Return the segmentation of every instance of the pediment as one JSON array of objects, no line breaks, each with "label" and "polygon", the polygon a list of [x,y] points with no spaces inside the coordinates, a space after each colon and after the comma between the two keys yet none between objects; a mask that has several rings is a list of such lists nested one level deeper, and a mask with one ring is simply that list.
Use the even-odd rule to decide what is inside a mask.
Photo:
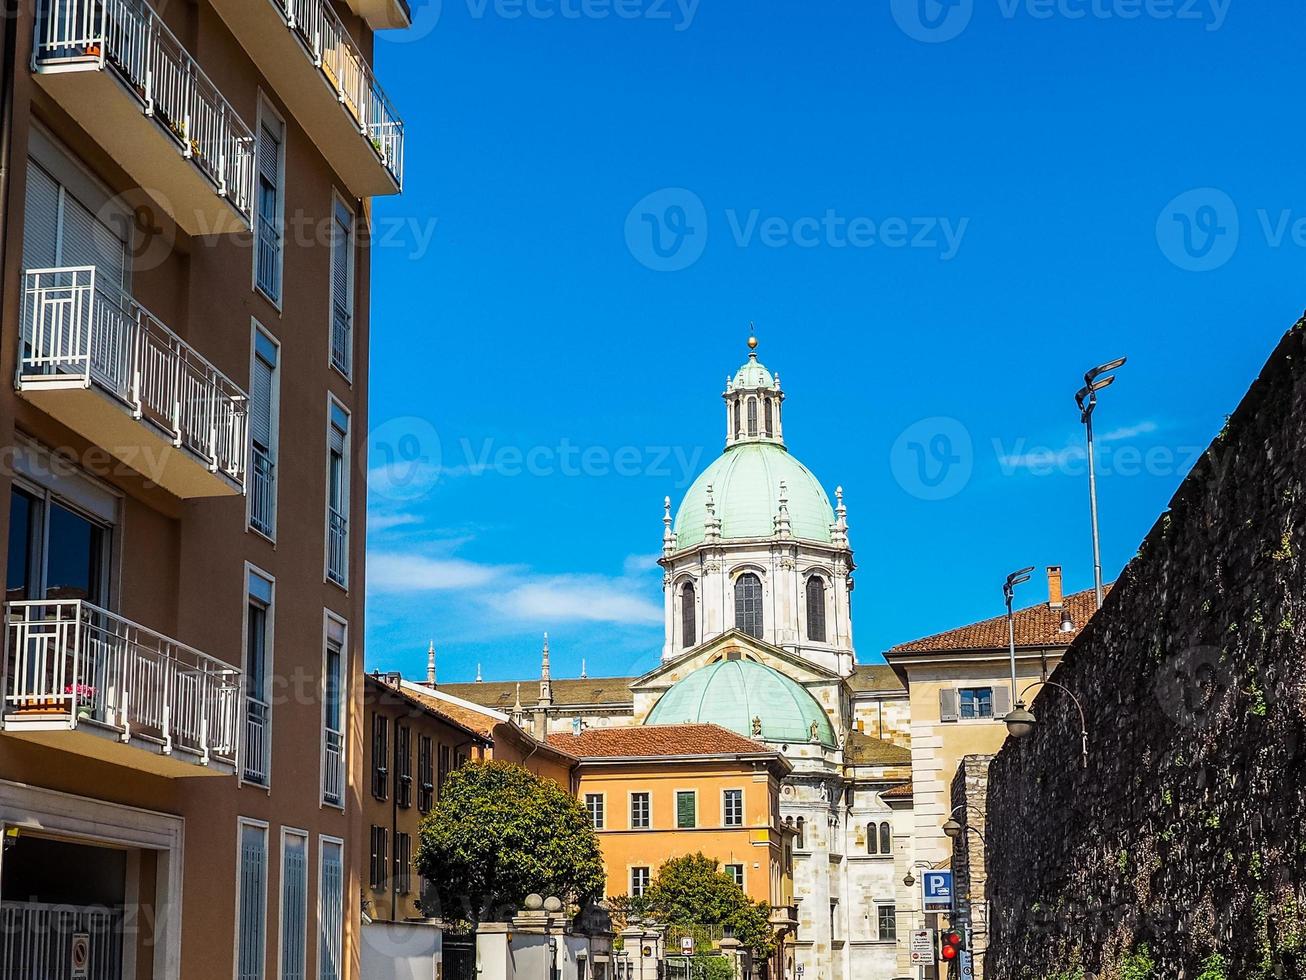
[{"label": "pediment", "polygon": [[633,692],[665,690],[698,669],[724,658],[746,658],[773,668],[805,686],[838,683],[842,680],[840,676],[789,651],[758,639],[736,628],[732,628],[664,663],[638,678],[630,685]]}]

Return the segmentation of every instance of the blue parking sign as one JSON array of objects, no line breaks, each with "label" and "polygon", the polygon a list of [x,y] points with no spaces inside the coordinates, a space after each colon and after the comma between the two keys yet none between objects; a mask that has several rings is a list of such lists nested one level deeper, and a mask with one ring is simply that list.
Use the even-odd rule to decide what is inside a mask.
[{"label": "blue parking sign", "polygon": [[926,871],[922,877],[923,903],[922,907],[924,912],[950,912],[953,907],[953,873],[949,871]]}]

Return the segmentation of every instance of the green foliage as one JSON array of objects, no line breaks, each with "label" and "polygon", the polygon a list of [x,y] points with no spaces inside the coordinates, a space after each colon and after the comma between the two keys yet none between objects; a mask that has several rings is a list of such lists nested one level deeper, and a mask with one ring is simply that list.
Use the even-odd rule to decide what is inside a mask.
[{"label": "green foliage", "polygon": [[1118,975],[1121,980],[1150,980],[1153,976],[1154,964],[1147,946],[1143,944],[1135,951],[1124,956],[1119,965]]},{"label": "green foliage", "polygon": [[505,918],[519,908],[531,891],[583,905],[602,894],[605,878],[598,841],[584,809],[577,800],[552,780],[545,780],[517,765],[494,761],[463,766],[448,775],[435,808],[422,820],[415,863],[417,870],[433,884],[437,906],[425,910],[428,914],[479,922],[492,913]]},{"label": "green foliage", "polygon": [[730,963],[726,957],[719,955],[701,954],[694,956],[691,960],[691,976],[698,980],[733,980],[733,971]]},{"label": "green foliage", "polygon": [[1227,967],[1227,962],[1221,954],[1213,953],[1202,963],[1201,970],[1195,980],[1228,980]]},{"label": "green foliage", "polygon": [[760,956],[769,957],[775,950],[774,934],[768,920],[770,909],[766,903],[752,901],[730,876],[721,871],[718,862],[699,853],[669,860],[661,866],[643,896],[631,903],[639,914],[651,916],[667,924],[684,926],[719,925],[733,930],[734,938]]},{"label": "green foliage", "polygon": [[1046,980],[1085,980],[1085,972],[1082,966],[1073,966],[1053,974],[1048,975]]}]

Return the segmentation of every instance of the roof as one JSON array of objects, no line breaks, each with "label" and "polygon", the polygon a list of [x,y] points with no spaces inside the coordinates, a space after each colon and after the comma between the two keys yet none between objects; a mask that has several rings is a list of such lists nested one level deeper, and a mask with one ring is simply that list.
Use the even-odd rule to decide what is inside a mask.
[{"label": "roof", "polygon": [[913,798],[913,785],[910,781],[890,788],[880,793],[881,798],[893,800],[905,799],[909,800]]},{"label": "roof", "polygon": [[829,499],[817,478],[782,445],[766,442],[745,442],[732,445],[700,474],[682,500],[675,519],[676,548],[681,549],[696,545],[704,540],[707,517],[707,488],[712,486],[715,517],[721,522],[721,536],[726,539],[773,536],[781,483],[785,483],[790,526],[793,537],[823,543],[831,542],[831,526],[835,518]]},{"label": "roof", "polygon": [[730,390],[738,389],[775,388],[773,374],[760,363],[755,350],[750,352],[748,359],[737,371],[730,384]]},{"label": "roof", "polygon": [[486,737],[493,746],[495,737],[507,736],[524,742],[537,744],[546,751],[575,760],[564,749],[538,740],[530,733],[502,714],[490,710],[480,711],[471,706],[452,702],[434,693],[428,694],[421,691],[421,685],[405,682],[405,692],[423,704],[431,707],[459,721],[465,726]]},{"label": "roof", "polygon": [[401,689],[369,673],[365,678],[365,684],[380,690],[383,696],[414,707],[467,734],[488,741],[489,731],[477,724],[471,724],[468,719],[461,717],[447,709],[453,706],[417,695],[409,689]]},{"label": "roof", "polygon": [[845,761],[853,765],[870,766],[910,766],[912,761],[911,750],[898,745],[855,730],[848,733],[845,749]]},{"label": "roof", "polygon": [[[1052,607],[1047,602],[1015,611],[1013,618],[1017,648],[1067,647],[1096,610],[1095,590],[1090,589],[1065,596],[1064,608],[1069,610],[1073,626],[1071,632],[1061,632],[1062,607]],[[894,646],[888,654],[999,649],[1006,650],[1009,642],[1007,618],[1004,614],[983,621]]]},{"label": "roof", "polygon": [[560,733],[547,736],[550,745],[582,758],[642,758],[737,755],[779,755],[773,749],[714,724],[679,724],[675,725],[648,725],[636,727],[594,728],[586,730],[579,735]]},{"label": "roof", "polygon": [[[629,677],[608,677],[602,678],[558,679],[551,680],[554,705],[568,706],[628,704],[634,702],[629,685],[636,679]],[[521,685],[522,705],[530,707],[538,702],[538,679],[501,682],[476,682],[436,685],[437,690],[455,697],[501,711],[509,711],[517,700],[517,685]]]},{"label": "roof", "polygon": [[666,691],[645,719],[650,725],[718,724],[740,735],[774,743],[805,742],[812,740],[813,725],[819,741],[832,749],[836,744],[833,728],[823,708],[801,684],[772,667],[747,659],[722,659],[693,671]]},{"label": "roof", "polygon": [[893,667],[886,664],[857,665],[852,675],[847,678],[848,685],[854,693],[863,693],[887,691],[906,692],[906,686]]}]

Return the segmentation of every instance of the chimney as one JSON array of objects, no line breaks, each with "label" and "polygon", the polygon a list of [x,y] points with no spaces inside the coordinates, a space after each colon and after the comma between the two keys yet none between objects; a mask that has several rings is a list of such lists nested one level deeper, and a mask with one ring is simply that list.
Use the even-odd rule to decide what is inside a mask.
[{"label": "chimney", "polygon": [[1047,572],[1049,600],[1048,604],[1050,608],[1058,609],[1063,606],[1062,566],[1048,566]]}]

